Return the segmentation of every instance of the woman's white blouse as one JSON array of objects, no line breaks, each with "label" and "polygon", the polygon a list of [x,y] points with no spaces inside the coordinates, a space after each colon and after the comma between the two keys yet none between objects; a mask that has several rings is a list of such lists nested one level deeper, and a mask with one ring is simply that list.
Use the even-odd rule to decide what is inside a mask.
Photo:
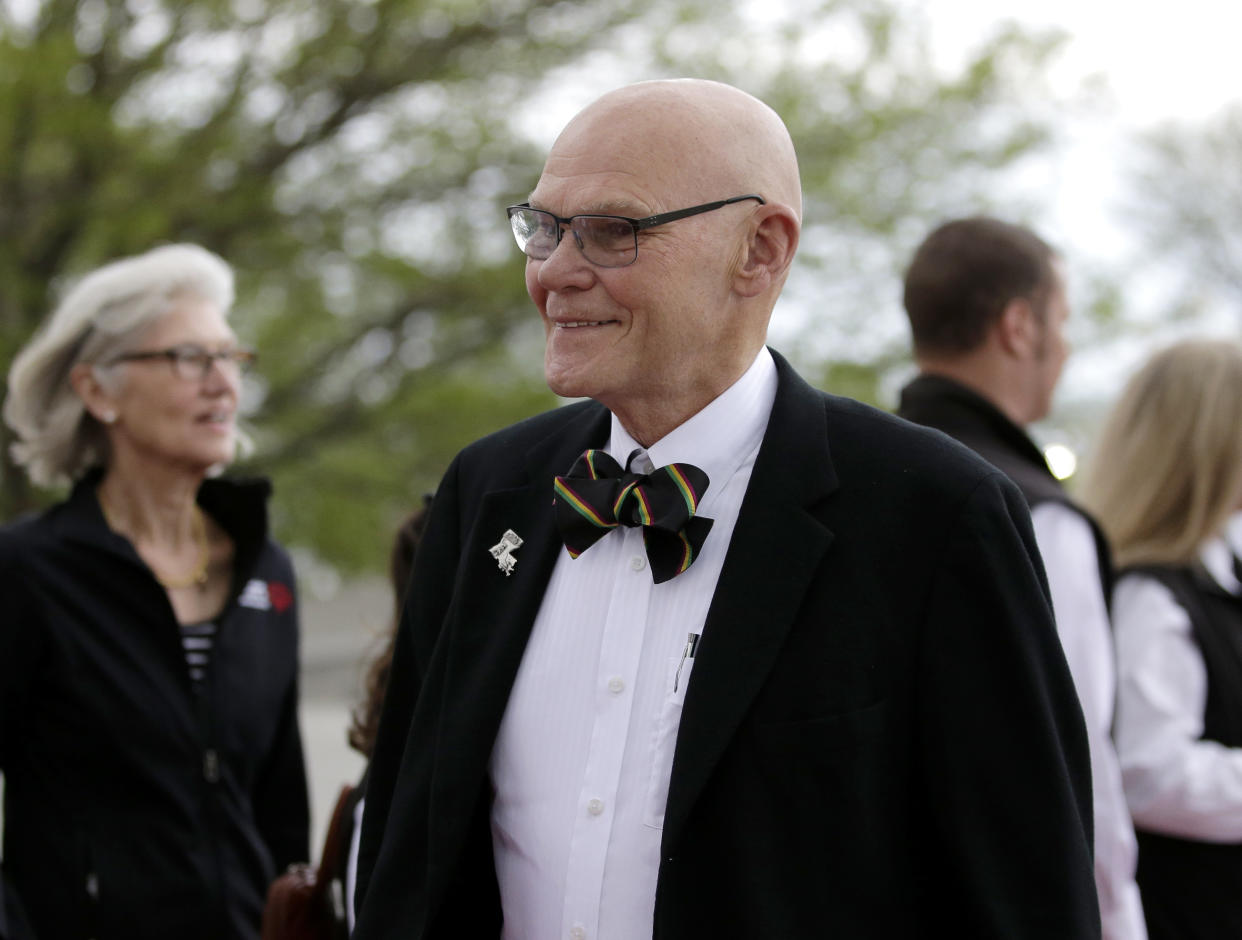
[{"label": "woman's white blouse", "polygon": [[[1208,842],[1242,842],[1242,749],[1202,740],[1207,692],[1207,673],[1200,649],[1193,639],[1188,615],[1165,586],[1149,577],[1133,574],[1120,579],[1114,595],[1113,619],[1118,651],[1118,700],[1116,718],[1116,738],[1126,798],[1137,827],[1151,831]],[[1242,593],[1242,587],[1233,573],[1231,549],[1223,538],[1207,542],[1199,555],[1209,573],[1222,587],[1234,594]]]}]

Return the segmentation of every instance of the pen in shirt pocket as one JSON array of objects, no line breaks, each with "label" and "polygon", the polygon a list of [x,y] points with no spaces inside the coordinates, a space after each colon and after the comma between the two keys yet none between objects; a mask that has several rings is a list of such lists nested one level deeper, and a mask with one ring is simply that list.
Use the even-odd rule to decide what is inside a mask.
[{"label": "pen in shirt pocket", "polygon": [[675,676],[673,691],[677,692],[680,680],[680,676],[687,660],[695,657],[698,643],[700,639],[700,635],[695,633],[689,633]]}]

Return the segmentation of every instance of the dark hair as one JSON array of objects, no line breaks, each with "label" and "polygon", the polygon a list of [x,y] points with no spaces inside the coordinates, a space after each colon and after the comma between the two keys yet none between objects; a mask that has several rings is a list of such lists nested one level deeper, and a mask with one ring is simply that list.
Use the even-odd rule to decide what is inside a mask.
[{"label": "dark hair", "polygon": [[1037,316],[1043,318],[1054,279],[1052,263],[1057,253],[1031,230],[989,217],[974,217],[946,222],[931,233],[918,248],[905,275],[903,302],[911,324],[915,352],[964,353],[978,347],[1010,301],[1020,297],[1032,300]]},{"label": "dark hair", "polygon": [[394,611],[389,631],[382,650],[368,666],[364,680],[364,700],[354,709],[347,740],[350,746],[367,757],[371,757],[390,673],[396,635],[396,630],[417,551],[424,531],[432,500],[431,495],[425,495],[423,506],[408,515],[396,532],[390,554],[389,567],[394,599]]}]

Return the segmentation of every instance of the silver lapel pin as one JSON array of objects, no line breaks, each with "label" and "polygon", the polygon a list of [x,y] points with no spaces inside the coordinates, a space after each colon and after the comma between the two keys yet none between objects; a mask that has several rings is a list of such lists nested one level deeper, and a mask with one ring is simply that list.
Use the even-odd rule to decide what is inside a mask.
[{"label": "silver lapel pin", "polygon": [[510,529],[505,531],[500,541],[489,549],[491,555],[497,559],[499,568],[506,576],[510,576],[516,564],[516,559],[512,553],[523,544],[523,539]]}]

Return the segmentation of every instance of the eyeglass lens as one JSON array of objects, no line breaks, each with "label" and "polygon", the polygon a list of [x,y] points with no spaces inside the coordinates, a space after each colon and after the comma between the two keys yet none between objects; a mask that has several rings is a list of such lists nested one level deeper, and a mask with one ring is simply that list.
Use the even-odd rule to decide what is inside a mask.
[{"label": "eyeglass lens", "polygon": [[[587,260],[602,267],[626,266],[637,258],[637,240],[633,225],[628,220],[607,216],[578,215],[571,220],[568,228]],[[545,260],[551,255],[559,241],[560,225],[551,213],[529,208],[512,210],[510,217],[513,230],[519,245],[528,256],[536,260]]]},{"label": "eyeglass lens", "polygon": [[197,347],[185,347],[170,351],[174,369],[180,377],[187,379],[203,379],[209,374],[212,364],[216,365],[228,375],[239,375],[247,369],[253,357],[247,350],[225,350],[213,352]]}]

